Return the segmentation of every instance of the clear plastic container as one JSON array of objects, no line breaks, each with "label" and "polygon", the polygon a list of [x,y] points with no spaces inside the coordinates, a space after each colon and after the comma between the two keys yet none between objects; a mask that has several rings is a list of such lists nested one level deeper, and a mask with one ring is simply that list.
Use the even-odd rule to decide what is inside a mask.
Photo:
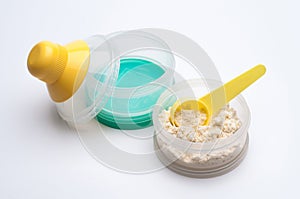
[{"label": "clear plastic container", "polygon": [[210,88],[219,87],[220,82],[212,80],[202,80],[198,79],[180,83],[175,85],[163,93],[158,100],[153,112],[153,120],[155,132],[154,143],[156,150],[156,154],[162,163],[175,172],[186,176],[198,178],[205,178],[218,176],[226,173],[238,166],[245,156],[248,148],[248,130],[250,122],[250,113],[247,105],[243,97],[240,95],[230,102],[230,106],[235,109],[242,124],[239,130],[238,130],[232,135],[226,138],[220,138],[215,141],[202,143],[194,143],[177,138],[165,130],[158,118],[159,114],[164,110],[171,106],[177,99],[182,99],[183,97],[192,98],[198,97],[207,92],[207,85],[211,86]]},{"label": "clear plastic container", "polygon": [[170,51],[169,47],[159,38],[149,33],[141,31],[127,31],[123,32],[119,32],[104,36],[102,35],[97,35],[89,38],[84,41],[88,44],[90,51],[90,57],[88,69],[85,79],[74,95],[69,99],[61,103],[56,103],[57,109],[61,117],[70,123],[78,124],[87,122],[96,117],[98,121],[110,127],[124,129],[135,129],[144,128],[152,124],[152,108],[160,95],[165,89],[173,84],[174,68],[175,67],[174,58]]}]

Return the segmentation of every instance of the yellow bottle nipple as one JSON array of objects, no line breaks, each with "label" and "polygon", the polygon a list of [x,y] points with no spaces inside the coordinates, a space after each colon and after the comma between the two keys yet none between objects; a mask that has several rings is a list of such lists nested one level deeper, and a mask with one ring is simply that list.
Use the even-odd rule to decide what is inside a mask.
[{"label": "yellow bottle nipple", "polygon": [[56,102],[62,102],[70,98],[77,90],[81,84],[85,77],[88,68],[89,62],[89,49],[87,44],[83,41],[76,41],[64,46],[46,41],[44,41],[39,43],[34,46],[29,54],[27,62],[29,72],[34,76],[43,81],[46,82],[49,93],[52,99]]},{"label": "yellow bottle nipple", "polygon": [[55,44],[51,42],[43,41],[45,42],[41,42],[34,46],[29,55],[27,64],[29,70],[32,75],[49,84],[53,83],[60,77],[64,70],[68,59],[67,52],[66,48],[57,44]]}]

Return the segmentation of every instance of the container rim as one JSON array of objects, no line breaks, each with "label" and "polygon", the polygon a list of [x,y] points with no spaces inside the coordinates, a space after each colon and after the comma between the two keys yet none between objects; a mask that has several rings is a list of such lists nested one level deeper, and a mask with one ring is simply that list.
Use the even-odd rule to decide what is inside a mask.
[{"label": "container rim", "polygon": [[[162,39],[158,36],[154,34],[141,30],[131,30],[129,31],[121,31],[107,35],[106,37],[108,40],[113,37],[117,35],[123,34],[132,35],[145,38],[153,41],[159,43],[160,47],[155,46],[148,47],[136,48],[134,49],[121,54],[115,58],[112,63],[117,62],[120,64],[120,60],[123,58],[138,58],[146,60],[151,62],[157,65],[163,69],[165,71],[163,75],[158,78],[154,81],[148,83],[148,84],[140,86],[132,87],[128,88],[114,87],[114,96],[122,98],[122,96],[124,96],[138,89],[146,87],[150,85],[157,85],[155,84],[164,85],[169,81],[173,80],[175,69],[174,71],[175,65],[175,59],[171,50],[168,44]],[[160,51],[164,52],[169,53],[169,56],[167,56],[171,64],[171,68],[170,66],[166,66],[158,61],[146,56],[126,56],[126,54],[128,54],[139,51],[141,50],[149,50]],[[149,94],[153,92],[151,88],[150,90],[143,90],[141,94],[137,94],[136,97]],[[159,87],[155,88],[158,89]]]},{"label": "container rim", "polygon": [[[128,87],[118,87],[114,86],[113,89],[114,93],[114,97],[120,98],[127,97],[128,93],[132,93],[137,90],[139,90],[138,94],[133,95],[136,97],[141,97],[152,93],[154,90],[161,89],[161,86],[166,86],[166,82],[168,86],[170,82],[173,82],[174,73],[174,69],[168,67],[161,64],[155,60],[148,57],[140,56],[129,56],[127,57],[122,57],[117,60],[120,64],[121,59],[128,59],[133,58],[142,59],[151,62],[155,64],[164,70],[164,73],[158,78],[146,84],[140,86]],[[173,66],[174,64],[174,58],[172,57]],[[101,86],[102,84],[101,82],[97,83]],[[145,89],[148,87],[150,89]],[[142,90],[139,89],[144,89]]]}]

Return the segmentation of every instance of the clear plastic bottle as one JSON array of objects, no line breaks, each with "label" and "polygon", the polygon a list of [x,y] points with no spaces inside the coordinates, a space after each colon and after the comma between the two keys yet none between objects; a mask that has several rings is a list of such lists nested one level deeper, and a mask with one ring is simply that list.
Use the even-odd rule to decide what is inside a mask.
[{"label": "clear plastic bottle", "polygon": [[152,124],[152,108],[160,95],[165,89],[173,84],[174,66],[175,68],[174,58],[167,45],[159,38],[151,34],[141,31],[135,30],[114,33],[107,35],[96,35],[81,41],[76,41],[63,46],[49,42],[43,42],[38,44],[34,47],[29,55],[28,64],[29,71],[35,76],[46,82],[50,95],[55,102],[58,112],[62,118],[71,124],[85,123],[95,118],[100,122],[113,128],[128,129],[135,129],[147,127]]}]

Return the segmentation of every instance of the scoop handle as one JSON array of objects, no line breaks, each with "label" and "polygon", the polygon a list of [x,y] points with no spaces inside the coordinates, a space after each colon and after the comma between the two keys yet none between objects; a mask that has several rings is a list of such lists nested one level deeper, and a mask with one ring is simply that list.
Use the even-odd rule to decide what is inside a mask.
[{"label": "scoop handle", "polygon": [[[265,66],[261,64],[258,65],[245,72],[228,82],[222,86],[216,89],[199,99],[199,101],[203,102],[207,105],[209,110],[211,110],[212,114],[216,112],[229,102],[244,90],[258,79],[263,75],[265,74],[266,70]],[[224,96],[225,93],[225,98]]]}]

